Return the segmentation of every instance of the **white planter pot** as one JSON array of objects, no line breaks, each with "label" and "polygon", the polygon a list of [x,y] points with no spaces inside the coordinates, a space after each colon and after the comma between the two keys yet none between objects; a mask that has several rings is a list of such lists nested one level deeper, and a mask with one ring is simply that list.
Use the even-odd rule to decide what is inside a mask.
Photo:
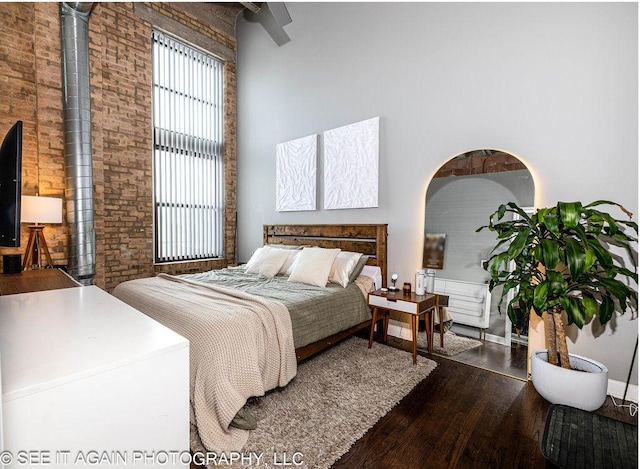
[{"label": "white planter pot", "polygon": [[581,356],[570,354],[570,364],[572,369],[566,369],[548,363],[548,353],[546,349],[532,351],[531,376],[534,387],[540,395],[553,404],[563,404],[589,411],[595,410],[602,406],[606,398],[608,382],[608,369],[601,363]]}]

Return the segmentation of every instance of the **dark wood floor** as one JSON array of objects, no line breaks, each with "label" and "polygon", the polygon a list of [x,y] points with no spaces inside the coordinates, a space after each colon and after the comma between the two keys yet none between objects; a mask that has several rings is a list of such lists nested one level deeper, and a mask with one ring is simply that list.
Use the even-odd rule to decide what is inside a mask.
[{"label": "dark wood floor", "polygon": [[[553,469],[543,458],[540,448],[549,403],[539,396],[530,382],[507,376],[446,358],[419,351],[418,353],[436,361],[439,366],[372,428],[339,460],[333,465],[332,469],[393,469],[486,468]],[[617,408],[608,399],[597,413],[637,425],[637,417],[630,417],[627,408]],[[505,358],[496,351],[477,354],[476,361],[485,364],[492,357],[498,361]],[[389,337],[389,345],[407,350],[411,349],[411,342]],[[191,465],[192,469],[202,466]]]},{"label": "dark wood floor", "polygon": [[77,282],[57,268],[48,268],[46,269],[27,270],[14,274],[0,274],[0,295],[6,295],[57,289],[77,287],[80,286]]},{"label": "dark wood floor", "polygon": [[[423,354],[437,361],[438,367],[352,447],[332,468],[361,468],[544,468],[548,467],[540,451],[540,444],[549,403],[540,397],[530,383],[444,358]],[[598,413],[637,424],[637,418],[630,418],[627,410],[615,408],[608,400]]]},{"label": "dark wood floor", "polygon": [[509,347],[495,343],[484,341],[481,346],[458,354],[451,357],[452,360],[468,364],[525,380],[527,379],[527,345],[515,344]]}]

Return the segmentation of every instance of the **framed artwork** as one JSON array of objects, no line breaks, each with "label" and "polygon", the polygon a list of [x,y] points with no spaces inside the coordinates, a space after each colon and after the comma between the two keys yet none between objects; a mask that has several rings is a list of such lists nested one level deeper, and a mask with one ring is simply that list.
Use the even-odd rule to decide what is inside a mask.
[{"label": "framed artwork", "polygon": [[424,241],[423,260],[423,268],[430,269],[444,269],[444,263],[446,234],[442,233],[426,233]]},{"label": "framed artwork", "polygon": [[379,149],[379,117],[374,118],[324,132],[324,209],[342,209],[378,207]]},{"label": "framed artwork", "polygon": [[316,210],[316,177],[317,155],[317,135],[312,135],[276,145],[276,211],[295,211]]}]

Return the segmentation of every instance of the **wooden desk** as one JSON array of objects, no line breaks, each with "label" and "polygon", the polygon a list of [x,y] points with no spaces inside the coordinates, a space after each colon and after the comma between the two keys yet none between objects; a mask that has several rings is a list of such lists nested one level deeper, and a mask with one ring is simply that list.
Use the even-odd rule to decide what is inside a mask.
[{"label": "wooden desk", "polygon": [[[432,354],[433,346],[434,320],[433,314],[434,310],[438,310],[440,322],[443,323],[443,313],[441,307],[448,305],[448,296],[444,295],[433,294],[417,295],[413,292],[409,295],[405,295],[402,291],[396,292],[385,292],[378,290],[368,295],[368,304],[373,307],[373,315],[371,325],[369,347],[370,348],[372,344],[375,324],[378,318],[378,310],[382,309],[385,313],[383,324],[383,339],[386,344],[387,340],[387,334],[389,318],[389,311],[393,311],[408,314],[410,315],[411,319],[413,350],[413,363],[416,364],[417,360],[417,321],[421,315],[425,315],[426,323],[426,332],[428,352]],[[441,338],[441,346],[443,346],[443,334],[440,334]]]},{"label": "wooden desk", "polygon": [[40,291],[77,287],[81,285],[59,269],[53,268],[47,269],[27,270],[14,274],[0,274],[0,295],[7,295]]}]

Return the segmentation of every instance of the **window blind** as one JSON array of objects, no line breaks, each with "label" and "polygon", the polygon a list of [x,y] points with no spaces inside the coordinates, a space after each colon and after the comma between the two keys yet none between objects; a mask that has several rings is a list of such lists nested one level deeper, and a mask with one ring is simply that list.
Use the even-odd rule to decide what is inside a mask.
[{"label": "window blind", "polygon": [[216,59],[175,39],[154,30],[153,36],[153,159],[154,241],[155,263],[223,257],[223,215],[224,211],[223,130],[223,63]]}]

